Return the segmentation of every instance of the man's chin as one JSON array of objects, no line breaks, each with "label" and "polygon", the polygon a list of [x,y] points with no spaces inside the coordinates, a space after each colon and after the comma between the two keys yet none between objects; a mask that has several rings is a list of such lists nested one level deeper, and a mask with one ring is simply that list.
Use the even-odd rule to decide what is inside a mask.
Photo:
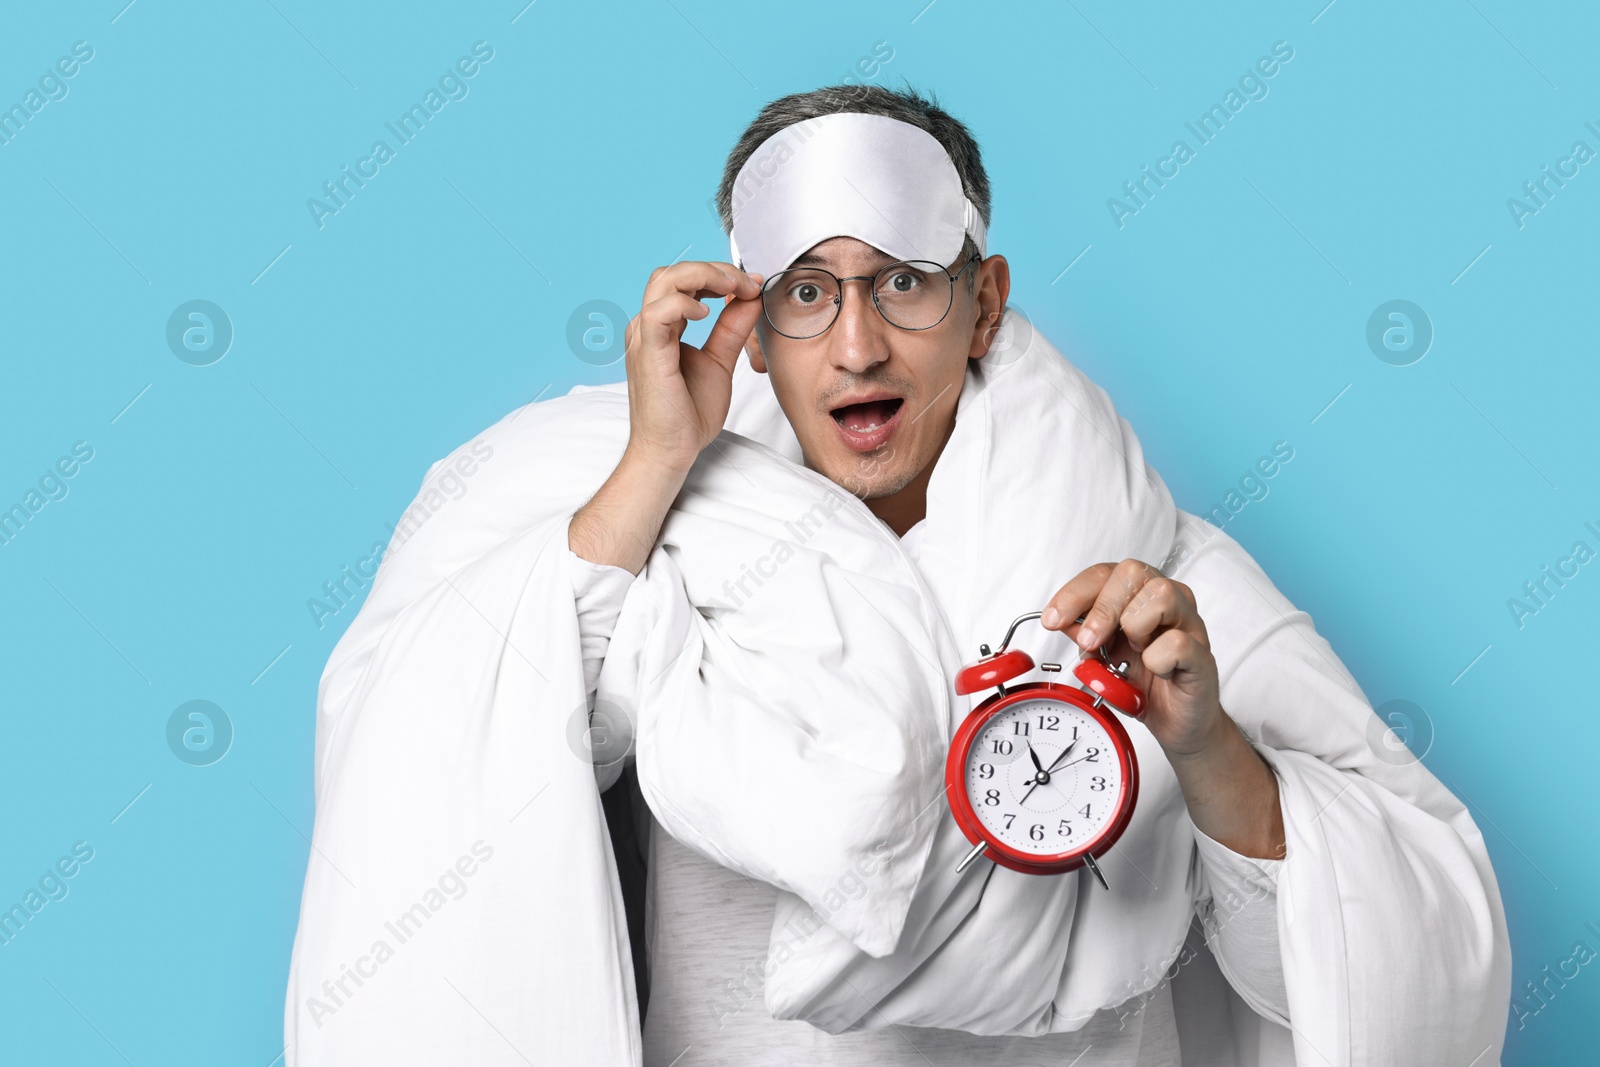
[{"label": "man's chin", "polygon": [[916,478],[917,470],[902,470],[903,459],[894,455],[892,448],[887,446],[873,453],[861,454],[845,451],[838,455],[828,455],[820,462],[810,453],[806,453],[806,465],[864,501],[895,495]]}]

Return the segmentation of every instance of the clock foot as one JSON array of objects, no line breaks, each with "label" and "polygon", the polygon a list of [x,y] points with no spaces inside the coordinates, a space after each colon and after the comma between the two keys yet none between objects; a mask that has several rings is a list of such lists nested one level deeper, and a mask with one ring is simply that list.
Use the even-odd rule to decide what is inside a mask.
[{"label": "clock foot", "polygon": [[956,869],[957,873],[961,873],[987,849],[987,842],[980,842],[977,846],[964,857],[958,865]]},{"label": "clock foot", "polygon": [[1108,884],[1093,856],[1085,853],[1085,863],[1099,881],[1103,888],[1109,890]]}]

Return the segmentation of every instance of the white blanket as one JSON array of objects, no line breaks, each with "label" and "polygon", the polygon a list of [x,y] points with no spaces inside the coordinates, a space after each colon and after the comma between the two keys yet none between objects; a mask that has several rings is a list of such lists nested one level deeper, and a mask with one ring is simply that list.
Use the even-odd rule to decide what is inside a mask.
[{"label": "white blanket", "polygon": [[[624,604],[600,678],[599,698],[627,710],[635,733],[610,738],[613,755],[635,745],[641,791],[659,823],[693,850],[783,890],[774,919],[766,1008],[832,1032],[893,1022],[1005,1035],[1064,1031],[1153,987],[1178,954],[1195,908],[1194,833],[1170,768],[1149,732],[1128,721],[1143,772],[1137,813],[1106,864],[1112,892],[1078,876],[1045,878],[955,863],[967,849],[941,794],[948,739],[976,698],[953,694],[954,672],[1088,564],[1132,556],[1160,564],[1194,588],[1222,675],[1222,702],[1278,772],[1289,849],[1278,891],[1280,943],[1298,1064],[1497,1063],[1511,981],[1505,918],[1482,839],[1466,810],[1420,764],[1394,765],[1373,753],[1371,707],[1325,642],[1230,538],[1178,509],[1107,396],[1010,311],[1006,342],[969,369],[954,430],[931,479],[919,567],[859,499],[796,462],[800,452],[766,382],[741,360],[728,427],[702,454]],[[288,1067],[346,1063],[638,1065],[638,1015],[622,901],[584,734],[588,722],[565,538],[569,519],[614,467],[628,436],[626,394],[590,388],[514,411],[470,445],[493,456],[383,564],[367,601],[331,656],[318,693],[315,829],[285,1007]],[[1018,632],[1036,659],[1071,663],[1075,651],[1063,634]]]}]

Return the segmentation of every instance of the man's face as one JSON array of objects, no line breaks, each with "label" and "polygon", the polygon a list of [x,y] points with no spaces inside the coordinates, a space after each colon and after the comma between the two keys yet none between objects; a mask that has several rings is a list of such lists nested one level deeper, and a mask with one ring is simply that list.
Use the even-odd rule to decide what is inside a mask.
[{"label": "man's face", "polygon": [[[801,445],[806,465],[865,500],[889,496],[905,488],[936,459],[951,431],[968,360],[986,352],[989,333],[983,312],[1003,307],[1004,295],[993,307],[993,285],[967,285],[987,264],[975,263],[955,282],[950,311],[938,325],[922,331],[903,330],[887,322],[872,305],[869,281],[846,281],[837,320],[821,335],[801,340],[779,335],[764,318],[759,319],[750,352],[753,369],[770,374],[774,392]],[[822,268],[841,278],[872,275],[896,260],[854,237],[836,237],[815,245],[791,266]],[[950,265],[952,275],[964,264]]]}]

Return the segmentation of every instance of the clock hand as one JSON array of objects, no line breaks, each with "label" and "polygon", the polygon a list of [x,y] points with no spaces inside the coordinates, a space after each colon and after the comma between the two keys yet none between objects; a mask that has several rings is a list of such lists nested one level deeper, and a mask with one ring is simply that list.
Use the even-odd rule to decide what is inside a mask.
[{"label": "clock hand", "polygon": [[[1036,775],[1032,784],[1019,800],[1019,803],[1024,803],[1033,790],[1040,784],[1042,779],[1047,779],[1050,772],[1054,771],[1059,763],[1070,753],[1079,740],[1075,738],[1056,758],[1049,767],[1042,770]],[[1030,755],[1033,753],[1030,745]]]},{"label": "clock hand", "polygon": [[1019,800],[1019,804],[1025,804],[1028,797],[1038,786],[1040,783],[1038,779],[1035,779],[1028,789]]},{"label": "clock hand", "polygon": [[1069,754],[1078,742],[1077,738],[1074,739],[1058,756],[1049,769],[1047,767],[1047,772],[1055,770],[1057,764]]},{"label": "clock hand", "polygon": [[1042,765],[1034,749],[1032,748],[1031,741],[1024,741],[1028,746],[1028,753],[1038,773],[1045,773],[1045,769]]}]

